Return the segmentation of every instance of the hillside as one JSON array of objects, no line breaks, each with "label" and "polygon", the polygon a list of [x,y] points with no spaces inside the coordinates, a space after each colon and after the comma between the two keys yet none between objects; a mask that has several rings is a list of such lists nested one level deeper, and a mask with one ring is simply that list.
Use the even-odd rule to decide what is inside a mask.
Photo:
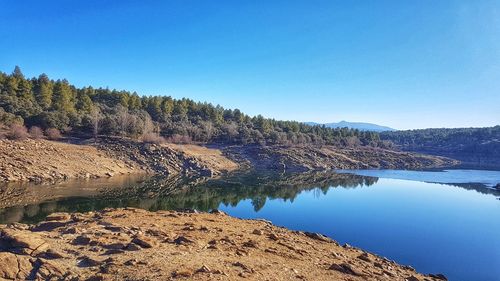
[{"label": "hillside", "polygon": [[495,168],[500,168],[500,126],[494,126],[496,127],[478,128],[435,129],[408,130],[406,131],[384,132],[380,134],[381,140],[387,140],[392,142],[402,150],[423,153],[448,157],[462,161],[464,165],[472,167]]},{"label": "hillside", "polygon": [[35,140],[29,139],[20,141],[0,140],[0,181],[15,181],[52,182],[76,178],[83,179],[108,178],[116,175],[146,173],[168,176],[177,175],[204,177],[215,177],[225,173],[241,169],[264,170],[282,172],[298,172],[340,169],[382,168],[401,169],[415,169],[445,167],[457,165],[456,161],[447,158],[395,151],[367,146],[353,147],[317,146],[307,145],[303,146],[257,145],[212,145],[208,147],[194,144],[184,145],[169,143],[158,144],[141,142],[131,139],[115,137],[101,137],[98,141],[80,140],[76,143],[69,143],[39,139]]},{"label": "hillside", "polygon": [[22,129],[13,126],[24,126],[37,130],[57,129],[65,135],[89,137],[100,135],[111,136],[122,136],[154,142],[159,142],[164,138],[174,142],[186,143],[191,142],[235,144],[280,144],[284,145],[313,144],[343,145],[353,143],[359,143],[365,145],[376,145],[379,139],[377,134],[344,128],[333,129],[320,126],[311,126],[297,121],[282,121],[266,118],[260,115],[250,116],[237,109],[228,109],[205,102],[196,102],[187,98],[175,99],[169,96],[152,96],[140,95],[135,92],[112,90],[106,88],[76,87],[64,79],[52,80],[45,74],[31,78],[26,78],[18,67],[10,74],[0,73],[0,125],[11,127],[11,131],[5,137],[18,138],[22,136]]},{"label": "hillside", "polygon": [[340,121],[341,122],[333,123],[325,123],[305,122],[305,123],[313,126],[318,125],[322,126],[323,124],[325,127],[332,128],[344,128],[355,129],[363,131],[381,132],[388,131],[395,131],[395,129],[385,126],[383,126],[371,123],[356,122]]}]

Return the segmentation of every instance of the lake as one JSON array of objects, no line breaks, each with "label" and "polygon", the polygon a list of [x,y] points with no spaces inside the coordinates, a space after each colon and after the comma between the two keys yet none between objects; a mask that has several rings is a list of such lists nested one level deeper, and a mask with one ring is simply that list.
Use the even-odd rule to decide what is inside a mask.
[{"label": "lake", "polygon": [[[323,233],[342,243],[346,243],[412,266],[422,273],[443,273],[451,280],[500,280],[500,192],[493,189],[493,185],[500,182],[500,171],[462,170],[432,171],[354,170],[352,171],[322,172],[285,175],[251,173],[235,175],[215,180],[176,178],[120,178],[90,182],[68,182],[57,186],[5,185],[1,188],[0,223],[20,222],[33,223],[41,220],[51,212],[61,211],[68,212],[96,210],[111,207],[133,206],[151,210],[170,209],[197,209],[203,211],[218,208],[234,216],[244,218],[265,218],[277,225],[296,230],[304,230]],[[24,199],[16,194],[22,194],[25,189],[27,194],[47,194],[41,203],[30,197]]]}]

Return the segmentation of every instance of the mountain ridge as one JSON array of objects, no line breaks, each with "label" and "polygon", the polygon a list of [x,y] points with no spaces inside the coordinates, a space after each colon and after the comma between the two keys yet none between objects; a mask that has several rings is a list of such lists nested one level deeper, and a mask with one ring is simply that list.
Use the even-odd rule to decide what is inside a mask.
[{"label": "mountain ridge", "polygon": [[343,120],[339,122],[324,123],[308,122],[304,122],[305,124],[312,125],[325,125],[326,127],[333,128],[342,128],[344,127],[366,131],[380,132],[387,131],[396,131],[396,129],[389,127],[376,124],[372,123],[360,122],[351,122]]}]

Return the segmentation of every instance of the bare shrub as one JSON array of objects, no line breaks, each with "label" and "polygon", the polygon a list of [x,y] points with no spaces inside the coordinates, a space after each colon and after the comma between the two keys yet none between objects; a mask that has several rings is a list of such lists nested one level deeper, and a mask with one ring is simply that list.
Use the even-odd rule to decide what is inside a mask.
[{"label": "bare shrub", "polygon": [[187,144],[192,143],[192,140],[190,136],[186,135],[175,134],[173,135],[167,139],[168,141],[169,142],[179,144]]},{"label": "bare shrub", "polygon": [[12,124],[7,134],[7,136],[9,139],[16,140],[23,140],[29,137],[29,135],[27,129],[24,125],[16,124]]},{"label": "bare shrub", "polygon": [[53,140],[58,140],[62,138],[62,136],[59,130],[55,128],[50,128],[46,130],[45,133],[48,139]]},{"label": "bare shrub", "polygon": [[43,131],[40,127],[34,126],[32,126],[29,130],[29,134],[32,139],[40,139],[44,137],[44,135]]},{"label": "bare shrub", "polygon": [[147,134],[143,134],[141,139],[142,139],[143,142],[149,143],[153,143],[160,144],[165,142],[165,139],[162,137],[154,133],[145,133]]}]

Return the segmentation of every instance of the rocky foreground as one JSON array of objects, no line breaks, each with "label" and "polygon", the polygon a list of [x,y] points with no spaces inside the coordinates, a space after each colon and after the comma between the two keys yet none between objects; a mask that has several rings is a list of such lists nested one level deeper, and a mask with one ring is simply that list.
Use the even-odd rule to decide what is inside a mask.
[{"label": "rocky foreground", "polygon": [[0,227],[0,280],[23,280],[27,279],[48,280],[234,280],[242,279],[257,280],[447,280],[441,275],[422,275],[409,266],[401,266],[385,258],[374,255],[348,245],[341,246],[334,241],[319,234],[286,230],[261,220],[243,220],[230,217],[221,212],[206,213],[161,211],[151,212],[138,209],[109,209],[101,212],[78,214],[57,213],[49,216],[45,222],[30,226],[21,224]]}]

